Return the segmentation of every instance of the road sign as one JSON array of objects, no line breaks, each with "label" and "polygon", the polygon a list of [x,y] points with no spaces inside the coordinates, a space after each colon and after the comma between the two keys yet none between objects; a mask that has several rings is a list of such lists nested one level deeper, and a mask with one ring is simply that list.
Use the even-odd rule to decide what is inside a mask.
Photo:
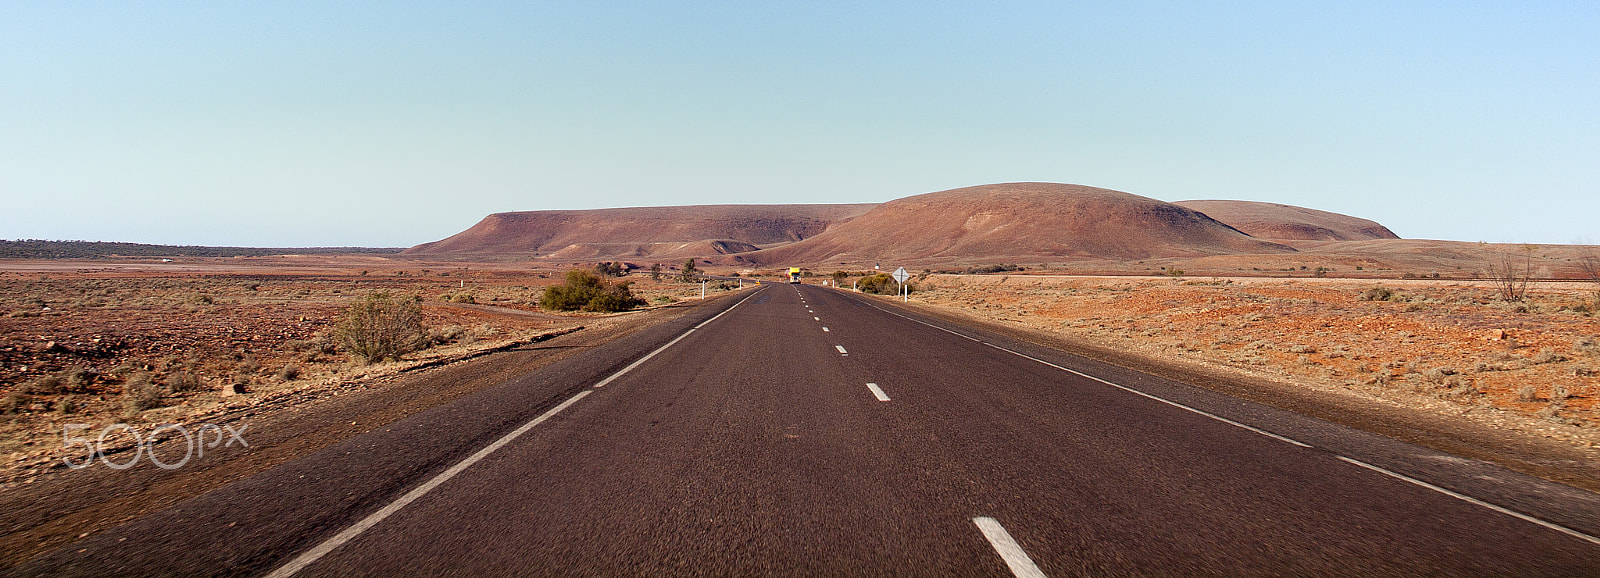
[{"label": "road sign", "polygon": [[892,277],[899,283],[904,283],[910,276],[904,268],[905,267],[899,267],[893,272]]}]

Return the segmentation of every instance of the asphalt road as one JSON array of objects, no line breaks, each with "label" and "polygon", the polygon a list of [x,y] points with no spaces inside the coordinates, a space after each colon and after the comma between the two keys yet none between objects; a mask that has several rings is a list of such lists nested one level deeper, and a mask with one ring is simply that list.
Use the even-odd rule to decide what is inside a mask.
[{"label": "asphalt road", "polygon": [[1363,432],[915,315],[878,299],[816,286],[764,285],[671,323],[645,330],[73,544],[13,569],[15,574],[470,575],[1033,575],[1132,574],[1321,575],[1600,575],[1600,496]]}]

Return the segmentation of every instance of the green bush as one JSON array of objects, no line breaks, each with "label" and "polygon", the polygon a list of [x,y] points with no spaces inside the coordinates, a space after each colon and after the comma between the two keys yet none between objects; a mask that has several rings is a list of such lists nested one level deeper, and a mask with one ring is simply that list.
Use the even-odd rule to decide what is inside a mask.
[{"label": "green bush", "polygon": [[541,308],[556,311],[568,311],[579,310],[591,312],[613,312],[630,310],[646,303],[633,295],[629,283],[607,283],[589,271],[575,269],[567,272],[565,284],[547,287],[539,301]]},{"label": "green bush", "polygon": [[341,349],[368,363],[395,358],[405,353],[419,349],[426,343],[419,297],[392,298],[388,293],[381,292],[369,295],[352,305],[342,313],[335,327],[334,339]]},{"label": "green bush", "polygon": [[[899,295],[901,290],[900,286],[890,274],[881,273],[866,277],[857,281],[857,288],[863,292],[884,295]],[[908,294],[916,291],[916,286],[907,282],[906,289]]]},{"label": "green bush", "polygon": [[1020,271],[1025,268],[1015,264],[995,264],[986,266],[968,268],[964,273],[971,274],[981,274]]},{"label": "green bush", "polygon": [[698,283],[701,272],[697,267],[693,258],[686,260],[679,276],[679,281],[686,283]]}]

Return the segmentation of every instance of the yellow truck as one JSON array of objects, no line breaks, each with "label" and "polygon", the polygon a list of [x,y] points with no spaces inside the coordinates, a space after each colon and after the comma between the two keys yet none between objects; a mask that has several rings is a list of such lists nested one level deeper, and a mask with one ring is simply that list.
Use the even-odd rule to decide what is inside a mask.
[{"label": "yellow truck", "polygon": [[801,283],[801,269],[797,267],[791,267],[789,270],[789,283],[793,284],[797,284]]}]

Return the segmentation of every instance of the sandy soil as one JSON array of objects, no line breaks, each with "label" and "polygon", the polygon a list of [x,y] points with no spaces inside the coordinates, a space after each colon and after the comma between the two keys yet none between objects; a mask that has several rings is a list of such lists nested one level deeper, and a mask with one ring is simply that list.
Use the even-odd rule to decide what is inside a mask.
[{"label": "sandy soil", "polygon": [[1591,314],[1593,285],[1548,283],[1535,287],[1525,302],[1503,303],[1488,284],[1413,280],[1380,282],[1332,279],[1057,277],[1021,275],[931,275],[920,280],[916,300],[1008,324],[1047,331],[1156,358],[1217,367],[1303,385],[1307,389],[1354,394],[1410,408],[1477,421],[1530,436],[1558,439],[1582,448],[1600,448],[1600,321]]},{"label": "sandy soil", "polygon": [[[285,400],[316,400],[324,394],[521,344],[596,323],[609,316],[583,313],[553,314],[538,310],[535,299],[545,286],[556,283],[568,267],[530,267],[525,264],[432,263],[370,256],[277,257],[162,260],[58,261],[0,261],[0,484],[20,482],[59,468],[64,424],[89,424],[94,432],[116,422],[147,428],[157,423],[188,423],[247,408],[277,408]],[[365,365],[338,350],[330,336],[337,317],[353,300],[375,292],[420,296],[431,347],[387,363]],[[700,286],[653,280],[638,273],[628,276],[637,294],[656,307],[698,297]],[[159,392],[158,408],[130,410],[130,383],[148,382]]]}]

